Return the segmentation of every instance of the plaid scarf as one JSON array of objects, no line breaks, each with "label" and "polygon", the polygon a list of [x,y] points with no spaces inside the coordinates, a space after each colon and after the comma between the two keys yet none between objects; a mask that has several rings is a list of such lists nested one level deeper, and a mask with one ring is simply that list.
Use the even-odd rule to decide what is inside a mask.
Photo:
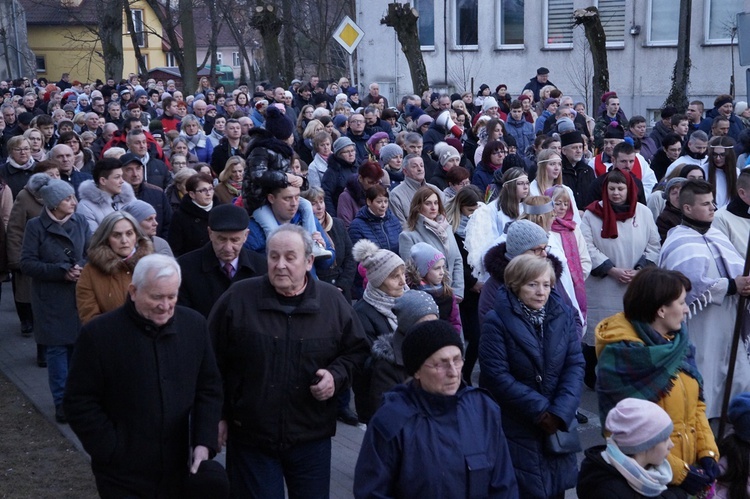
[{"label": "plaid scarf", "polygon": [[651,328],[648,324],[637,321],[630,321],[641,341],[622,341],[605,346],[598,359],[596,389],[598,395],[600,418],[603,427],[608,412],[621,400],[630,397],[657,402],[665,396],[672,388],[679,371],[683,371],[698,381],[700,389],[699,398],[703,400],[703,381],[695,362],[695,347],[689,342],[685,326],[675,333],[673,341],[669,341]]}]

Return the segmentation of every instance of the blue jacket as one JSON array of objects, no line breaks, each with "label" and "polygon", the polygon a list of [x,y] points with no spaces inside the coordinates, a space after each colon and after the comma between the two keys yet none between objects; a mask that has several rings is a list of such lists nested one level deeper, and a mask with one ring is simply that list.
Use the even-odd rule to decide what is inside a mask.
[{"label": "blue jacket", "polygon": [[[733,112],[729,117],[730,129],[729,127],[728,136],[732,137],[737,142],[739,142],[739,135],[745,127],[743,125]],[[706,113],[706,118],[702,120],[699,126],[699,129],[707,133],[711,138],[711,129],[713,125],[713,120],[720,115],[717,108],[713,108]]]},{"label": "blue jacket", "polygon": [[517,153],[521,156],[525,158],[527,149],[533,145],[535,139],[534,126],[524,119],[520,120],[516,120],[509,116],[508,117],[506,127],[506,133],[515,138],[517,145]]},{"label": "blue jacket", "polygon": [[519,485],[521,497],[532,499],[555,496],[576,485],[577,475],[576,454],[546,455],[543,450],[546,433],[536,424],[545,411],[563,420],[563,429],[567,429],[574,419],[576,410],[580,402],[583,382],[584,364],[572,310],[551,296],[546,305],[546,316],[541,337],[524,315],[519,299],[502,285],[498,290],[494,310],[490,312],[482,328],[479,342],[480,386],[489,390],[498,402],[503,412],[502,426],[506,436]]},{"label": "blue jacket", "polygon": [[493,181],[494,172],[490,170],[480,161],[477,165],[473,176],[470,184],[477,186],[481,191],[483,195],[486,191],[489,185],[493,184],[494,180]]},{"label": "blue jacket", "polygon": [[501,417],[499,408],[484,391],[463,385],[454,397],[427,393],[412,382],[406,385],[398,385],[384,396],[384,402],[368,425],[356,464],[353,490],[355,498],[387,497],[406,498],[498,498],[511,499],[520,497],[508,452],[508,446],[500,423]]},{"label": "blue jacket", "polygon": [[392,213],[389,208],[383,218],[379,217],[370,212],[366,205],[360,209],[355,217],[352,221],[348,230],[352,245],[362,239],[367,239],[373,242],[381,249],[386,249],[398,254],[399,244],[399,235],[402,230],[400,222]]}]

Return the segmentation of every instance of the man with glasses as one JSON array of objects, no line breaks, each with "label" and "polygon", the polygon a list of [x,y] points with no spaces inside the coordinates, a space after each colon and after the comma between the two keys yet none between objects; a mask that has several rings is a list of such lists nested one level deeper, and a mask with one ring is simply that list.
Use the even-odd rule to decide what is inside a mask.
[{"label": "man with glasses", "polygon": [[666,172],[666,176],[669,176],[678,165],[694,164],[699,166],[706,172],[708,159],[707,153],[708,149],[708,135],[702,130],[697,130],[690,135],[683,155],[677,158],[669,167]]},{"label": "man with glasses", "polygon": [[367,141],[370,136],[364,132],[366,123],[365,118],[362,114],[357,113],[350,116],[348,120],[349,129],[346,135],[354,143],[356,150],[356,163],[358,165],[368,160]]}]

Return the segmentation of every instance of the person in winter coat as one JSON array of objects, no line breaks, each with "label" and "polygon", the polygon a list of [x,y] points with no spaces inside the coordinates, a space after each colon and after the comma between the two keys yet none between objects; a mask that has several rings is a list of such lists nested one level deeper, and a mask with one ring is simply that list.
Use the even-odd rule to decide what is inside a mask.
[{"label": "person in winter coat", "polygon": [[706,113],[706,118],[700,124],[699,129],[710,135],[713,121],[716,117],[722,116],[728,119],[730,126],[727,135],[734,139],[736,142],[739,141],[739,136],[744,127],[742,123],[734,112],[734,105],[732,96],[725,94],[717,96],[714,102],[714,107]]},{"label": "person in winter coat", "polygon": [[590,188],[596,177],[595,171],[590,167],[584,158],[584,140],[582,136],[578,131],[565,133],[560,137],[562,157],[562,174],[563,184],[570,188],[574,195],[576,206],[583,208],[585,206],[584,202],[589,194]]},{"label": "person in winter coat", "polygon": [[79,188],[79,202],[76,210],[87,219],[91,232],[94,233],[106,215],[121,209],[126,204],[135,200],[135,195],[132,187],[123,180],[122,173],[122,165],[118,159],[110,158],[105,158],[96,162],[92,171],[93,179],[82,182]]},{"label": "person in winter coat", "polygon": [[719,447],[721,454],[719,465],[721,472],[715,485],[715,499],[744,499],[750,496],[750,470],[748,466],[750,455],[750,393],[746,392],[733,397],[730,403],[727,414],[729,423],[733,426],[733,433],[727,436],[720,442]]},{"label": "person in winter coat", "polygon": [[461,379],[463,344],[448,323],[441,321],[427,321],[414,326],[403,341],[402,354],[406,371],[415,378],[406,385],[400,385],[386,395],[385,401],[368,426],[355,468],[354,498],[385,497],[409,498],[430,497],[472,498],[477,497],[513,499],[519,497],[519,490],[512,469],[509,446],[500,423],[500,410],[495,402],[483,391],[465,385]]},{"label": "person in winter coat", "polygon": [[138,224],[143,233],[152,242],[154,249],[154,253],[161,254],[172,257],[174,256],[172,251],[167,241],[156,235],[159,223],[158,225],[156,210],[149,204],[143,201],[137,199],[123,206],[122,210],[132,215]]},{"label": "person in winter coat", "polygon": [[[190,497],[190,481],[199,479],[205,471],[207,480],[223,477],[222,486],[209,495],[219,498],[228,496],[227,480],[220,465],[207,461],[215,455],[222,404],[222,386],[205,321],[197,312],[176,305],[180,279],[179,268],[174,259],[163,255],[150,255],[143,258],[135,268],[125,304],[117,309],[93,320],[84,326],[75,348],[64,405],[71,427],[90,456],[98,491],[101,497]],[[153,296],[161,297],[156,307]]]},{"label": "person in winter coat", "polygon": [[394,302],[393,311],[397,318],[397,328],[395,332],[382,335],[373,342],[369,362],[371,374],[369,392],[369,406],[375,411],[382,405],[384,395],[398,385],[406,382],[410,377],[405,368],[401,347],[408,331],[419,322],[438,320],[439,310],[433,298],[427,292],[410,289]]},{"label": "person in winter coat", "polygon": [[440,190],[445,191],[449,186],[447,175],[450,170],[460,165],[461,157],[457,149],[445,142],[438,142],[435,147],[434,154],[438,159],[440,167],[429,181],[433,185],[437,186]]},{"label": "person in winter coat", "polygon": [[598,499],[606,497],[615,497],[619,499],[638,499],[646,497],[657,497],[663,499],[687,499],[687,492],[674,486],[668,486],[673,474],[666,458],[674,445],[669,437],[673,429],[673,424],[668,414],[661,408],[652,402],[635,398],[626,398],[619,402],[607,415],[605,428],[610,435],[606,445],[599,445],[587,449],[582,463],[576,492],[579,499]]},{"label": "person in winter coat", "polygon": [[577,473],[575,453],[555,454],[545,451],[545,440],[558,431],[569,431],[574,423],[583,385],[584,362],[575,328],[574,311],[555,298],[550,299],[550,292],[556,280],[551,262],[535,255],[521,255],[511,260],[505,271],[505,284],[499,288],[494,307],[483,326],[479,344],[480,386],[489,390],[503,411],[502,426],[509,444],[511,458],[519,486],[520,498],[562,498],[566,490],[576,485]]},{"label": "person in winter coat", "polygon": [[62,403],[69,363],[80,328],[80,323],[77,311],[75,289],[83,267],[90,238],[89,226],[85,218],[75,212],[77,203],[72,185],[62,180],[52,179],[39,191],[45,207],[40,216],[29,221],[26,227],[21,255],[21,271],[32,279],[32,308],[34,319],[34,333],[37,343],[45,345],[49,384],[55,408],[55,418],[60,423],[66,423]]},{"label": "person in winter coat", "polygon": [[506,125],[506,133],[511,136],[516,140],[518,154],[526,159],[526,151],[534,144],[535,134],[533,125],[523,118],[523,107],[521,101],[515,99],[511,104],[510,113]]},{"label": "person in winter coat", "polygon": [[133,270],[140,259],[154,251],[152,242],[144,235],[135,219],[124,210],[108,214],[102,221],[97,230],[93,233],[88,251],[88,261],[84,267],[76,287],[76,302],[81,323],[85,324],[95,317],[124,305],[128,286],[130,285]]},{"label": "person in winter coat", "polygon": [[179,209],[173,214],[168,240],[175,255],[179,256],[193,250],[200,248],[208,242],[208,217],[214,205],[214,189],[211,177],[204,173],[198,173],[187,180],[186,185],[187,195],[181,200]]},{"label": "person in winter coat", "polygon": [[187,139],[190,152],[194,153],[198,158],[199,162],[207,163],[211,163],[212,156],[214,147],[212,143],[205,134],[197,118],[193,115],[188,115],[181,119],[181,127],[180,136]]},{"label": "person in winter coat", "polygon": [[688,336],[683,317],[689,312],[685,302],[686,293],[692,289],[691,282],[681,273],[653,267],[640,270],[630,283],[623,299],[624,310],[602,321],[596,329],[596,352],[598,356],[597,381],[596,389],[598,398],[600,419],[604,421],[612,408],[623,399],[633,397],[650,401],[658,405],[668,413],[673,424],[671,439],[674,444],[667,459],[672,473],[670,484],[679,486],[690,495],[694,495],[710,486],[720,473],[717,461],[719,454],[706,414],[701,375],[696,365],[696,351]]},{"label": "person in winter coat", "polygon": [[359,240],[367,239],[373,242],[379,247],[397,253],[399,246],[399,235],[402,229],[399,221],[389,209],[389,193],[382,185],[378,184],[366,190],[365,195],[365,205],[359,210],[350,225],[348,231],[352,244],[356,244]]},{"label": "person in winter coat", "polygon": [[348,136],[337,138],[333,145],[332,153],[328,158],[328,167],[322,179],[321,186],[326,194],[326,209],[333,216],[337,215],[339,197],[343,192],[351,175],[358,174],[356,157],[357,151],[354,143]]},{"label": "person in winter coat", "polygon": [[377,162],[372,161],[368,161],[359,166],[356,175],[350,175],[347,180],[346,187],[343,192],[339,195],[336,213],[336,218],[340,219],[348,230],[352,221],[360,209],[366,205],[366,196],[365,192],[370,188],[379,184],[384,175],[384,171]]},{"label": "person in winter coat", "polygon": [[494,173],[503,168],[503,162],[508,153],[507,145],[501,140],[493,141],[487,143],[482,153],[482,159],[477,165],[471,183],[476,186],[485,194],[489,188],[494,182]]}]

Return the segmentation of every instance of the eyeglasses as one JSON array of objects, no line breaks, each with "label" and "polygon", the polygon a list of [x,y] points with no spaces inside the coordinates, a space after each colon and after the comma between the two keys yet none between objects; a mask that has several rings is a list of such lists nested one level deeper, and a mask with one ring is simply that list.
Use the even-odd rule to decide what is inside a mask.
[{"label": "eyeglasses", "polygon": [[363,124],[366,122],[363,120],[350,120],[349,123],[352,124]]},{"label": "eyeglasses", "polygon": [[441,362],[437,364],[424,364],[424,366],[433,369],[442,374],[447,374],[445,373],[451,372],[455,369],[456,371],[460,372],[464,364],[463,358],[452,361],[447,361]]},{"label": "eyeglasses", "polygon": [[26,148],[14,148],[13,150],[16,152],[29,152],[32,150],[28,147],[24,147]]},{"label": "eyeglasses", "polygon": [[197,189],[193,192],[195,192],[202,194],[207,194],[215,191],[213,187],[206,187],[208,188]]},{"label": "eyeglasses", "polygon": [[536,256],[542,256],[543,252],[549,254],[550,250],[551,250],[551,246],[548,245],[544,247],[537,247],[532,250]]},{"label": "eyeglasses", "polygon": [[717,152],[713,152],[710,154],[714,157],[725,157],[726,155],[726,153],[725,152],[721,153]]}]

